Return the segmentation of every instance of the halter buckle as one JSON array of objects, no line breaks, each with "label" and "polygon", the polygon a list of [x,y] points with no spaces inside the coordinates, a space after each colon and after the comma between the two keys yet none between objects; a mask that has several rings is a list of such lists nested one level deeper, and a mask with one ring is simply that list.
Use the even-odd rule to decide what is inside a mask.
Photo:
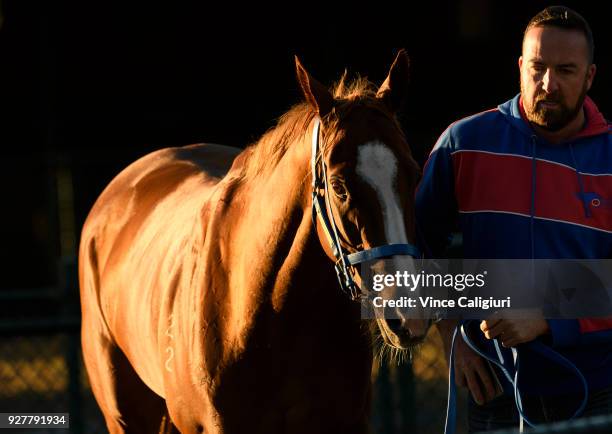
[{"label": "halter buckle", "polygon": [[359,289],[350,275],[348,269],[343,262],[343,258],[339,258],[336,262],[334,266],[339,283],[342,290],[349,295],[352,301],[357,301],[361,299],[363,295],[360,288]]}]

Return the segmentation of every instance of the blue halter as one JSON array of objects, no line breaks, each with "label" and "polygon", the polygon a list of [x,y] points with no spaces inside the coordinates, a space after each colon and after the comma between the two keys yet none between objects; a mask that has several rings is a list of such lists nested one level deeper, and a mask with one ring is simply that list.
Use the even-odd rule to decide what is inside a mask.
[{"label": "blue halter", "polygon": [[[336,260],[335,269],[341,289],[350,295],[352,300],[358,300],[362,297],[362,293],[355,283],[349,270],[352,266],[376,259],[391,257],[395,255],[406,255],[419,258],[420,252],[416,246],[408,243],[404,244],[389,244],[350,254],[345,254],[341,245],[333,215],[330,211],[331,207],[326,172],[326,165],[322,157],[318,162],[320,133],[320,119],[316,118],[314,124],[312,142],[311,168],[312,174],[312,218],[316,228],[317,218],[322,227]],[[321,165],[321,177],[318,176],[317,163]],[[318,193],[321,188],[323,189],[323,197]]]}]

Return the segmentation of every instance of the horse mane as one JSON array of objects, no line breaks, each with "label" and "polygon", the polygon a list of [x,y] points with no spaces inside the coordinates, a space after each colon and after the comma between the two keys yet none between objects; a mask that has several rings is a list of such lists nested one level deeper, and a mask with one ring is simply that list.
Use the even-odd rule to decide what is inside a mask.
[{"label": "horse mane", "polygon": [[[312,107],[307,102],[302,102],[293,106],[285,113],[279,117],[276,125],[271,128],[256,142],[247,147],[243,153],[242,160],[241,177],[243,181],[247,181],[271,170],[277,165],[292,144],[298,140],[302,139],[316,114]],[[353,80],[347,80],[347,72],[345,71],[340,80],[331,87],[332,96],[340,103],[327,117],[330,132],[334,131],[341,117],[340,113],[345,112],[355,103],[379,107],[380,103],[376,99],[376,86],[366,78],[358,76]]]}]

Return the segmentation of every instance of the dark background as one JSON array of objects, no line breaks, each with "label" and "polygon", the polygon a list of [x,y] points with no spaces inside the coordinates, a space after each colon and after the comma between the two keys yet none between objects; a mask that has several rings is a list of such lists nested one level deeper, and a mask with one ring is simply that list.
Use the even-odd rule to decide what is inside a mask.
[{"label": "dark background", "polygon": [[[326,84],[334,83],[346,67],[351,75],[359,72],[379,84],[383,80],[398,49],[406,48],[412,60],[412,86],[410,99],[400,119],[420,163],[442,130],[455,119],[496,106],[518,92],[518,61],[523,30],[530,17],[549,4],[539,1],[508,2],[479,0],[379,3],[338,7],[289,2],[279,9],[257,3],[219,2],[180,3],[167,1],[144,4],[121,2],[3,0],[1,6],[4,20],[0,32],[0,143],[2,147],[0,230],[1,289],[21,289],[57,285],[63,278],[61,263],[73,263],[80,228],[93,202],[113,176],[134,159],[158,148],[200,142],[214,142],[242,147],[256,140],[277,118],[301,98],[295,79],[293,55],[297,54],[313,76]],[[598,73],[590,94],[605,115],[612,111],[610,7],[604,2],[570,2],[564,3],[582,13],[592,26],[595,38]]]}]

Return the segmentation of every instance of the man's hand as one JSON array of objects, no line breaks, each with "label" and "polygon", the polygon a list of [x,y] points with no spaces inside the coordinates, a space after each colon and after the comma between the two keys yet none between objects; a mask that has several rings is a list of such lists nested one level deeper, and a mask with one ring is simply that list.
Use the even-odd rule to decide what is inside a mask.
[{"label": "man's hand", "polygon": [[519,344],[531,341],[542,335],[547,334],[550,330],[548,324],[541,314],[533,311],[526,313],[525,318],[520,318],[516,311],[502,311],[495,313],[485,320],[481,321],[480,328],[487,339],[491,339],[498,338],[504,347],[513,347]]},{"label": "man's hand", "polygon": [[459,336],[455,342],[455,358],[454,362],[455,368],[455,381],[458,386],[468,388],[474,399],[480,406],[503,393],[503,391],[494,377],[494,373],[490,369],[484,359],[467,346],[463,339]]},{"label": "man's hand", "polygon": [[[488,366],[486,361],[466,345],[461,336],[457,336],[455,343],[454,365],[455,369],[455,382],[458,387],[468,387],[473,399],[480,405],[482,405],[503,393],[503,392]],[[454,327],[457,322],[452,320],[442,320],[437,326],[443,340],[448,361],[451,340]]]}]

